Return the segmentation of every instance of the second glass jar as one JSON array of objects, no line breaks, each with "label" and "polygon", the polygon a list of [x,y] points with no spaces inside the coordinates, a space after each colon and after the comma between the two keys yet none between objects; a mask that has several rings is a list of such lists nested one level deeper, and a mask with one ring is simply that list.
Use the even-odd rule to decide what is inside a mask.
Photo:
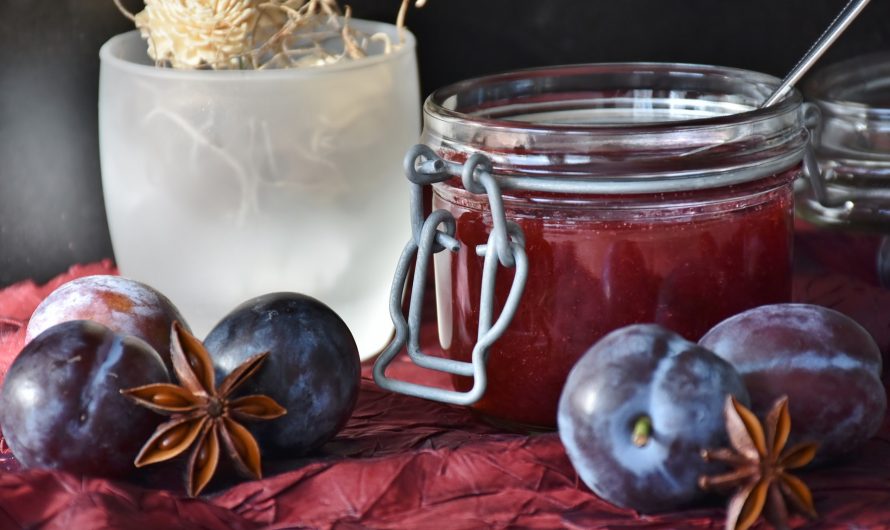
[{"label": "second glass jar", "polygon": [[[492,160],[493,173],[503,187],[507,218],[517,222],[525,233],[530,275],[518,310],[507,332],[491,348],[488,361],[488,389],[475,408],[492,419],[520,428],[553,428],[561,385],[575,362],[591,345],[608,332],[629,324],[655,321],[694,341],[720,320],[751,307],[789,300],[791,284],[793,180],[798,176],[807,134],[803,124],[800,95],[794,92],[769,110],[757,108],[778,84],[778,79],[754,72],[708,66],[633,63],[571,66],[521,71],[462,82],[434,92],[425,104],[423,142],[448,161],[461,162],[478,152]],[[492,227],[487,198],[464,190],[458,178],[435,186],[432,208],[449,210],[456,219],[456,237],[464,244],[459,253],[440,252],[435,258],[440,341],[447,357],[469,361],[477,335],[483,258],[476,255],[474,246],[485,243]],[[499,274],[494,304],[502,307],[511,283],[510,271]],[[466,391],[473,382],[455,375],[454,387]]]}]

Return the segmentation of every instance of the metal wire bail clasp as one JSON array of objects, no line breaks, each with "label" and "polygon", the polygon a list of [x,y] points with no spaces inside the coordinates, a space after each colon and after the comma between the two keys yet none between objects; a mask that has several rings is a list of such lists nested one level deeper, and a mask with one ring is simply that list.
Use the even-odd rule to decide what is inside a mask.
[{"label": "metal wire bail clasp", "polygon": [[812,103],[803,103],[802,108],[805,126],[809,134],[803,160],[803,168],[805,176],[809,179],[811,188],[815,197],[820,204],[827,207],[834,206],[829,195],[827,181],[833,177],[833,170],[827,170],[826,174],[821,170],[816,156],[815,147],[818,142],[819,127],[822,117],[819,107]]},{"label": "metal wire bail clasp", "polygon": [[[499,184],[491,172],[491,162],[483,155],[475,154],[463,165],[446,162],[425,145],[415,145],[407,154],[404,161],[404,170],[411,184],[411,204],[412,238],[405,247],[397,266],[390,295],[390,314],[395,327],[395,337],[374,363],[374,379],[379,386],[390,391],[451,404],[470,405],[481,399],[487,385],[486,364],[489,348],[505,332],[516,311],[528,276],[528,266],[523,230],[515,223],[507,221]],[[475,194],[486,194],[489,202],[493,228],[486,244],[480,245],[475,249],[477,255],[484,256],[478,337],[472,353],[472,362],[465,362],[423,354],[420,348],[420,334],[423,300],[429,264],[434,254],[443,251],[458,252],[461,244],[455,238],[455,218],[446,210],[436,210],[424,219],[423,206],[423,187],[447,180],[459,175],[466,190]],[[427,386],[387,377],[386,369],[406,344],[408,355],[414,364],[427,369],[474,378],[472,388],[465,392]],[[494,294],[498,265],[516,268],[512,285],[501,313],[494,322]],[[402,312],[402,295],[405,289],[411,262],[416,258],[407,322]]]}]

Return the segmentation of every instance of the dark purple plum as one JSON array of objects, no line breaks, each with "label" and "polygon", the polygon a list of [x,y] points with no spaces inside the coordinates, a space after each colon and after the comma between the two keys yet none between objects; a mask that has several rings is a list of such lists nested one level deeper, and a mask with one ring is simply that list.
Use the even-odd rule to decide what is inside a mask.
[{"label": "dark purple plum", "polygon": [[120,390],[154,383],[169,382],[168,374],[159,356],[146,342],[134,337],[124,337],[97,323],[86,321],[69,321],[50,328],[26,345],[15,360],[6,376],[0,396],[0,420],[6,440],[15,456],[24,466],[55,469],[80,474],[111,477],[125,477],[135,472],[134,460],[143,445],[163,418],[147,409],[137,406],[120,394]]},{"label": "dark purple plum", "polygon": [[340,317],[326,305],[308,296],[292,293],[272,293],[249,300],[232,311],[213,328],[204,343],[213,360],[219,381],[250,356],[264,352],[270,353],[259,371],[239,389],[238,395],[265,394],[272,398],[287,410],[287,414],[275,420],[245,424],[257,439],[266,457],[293,458],[315,450],[336,435],[350,417],[356,402],[360,380],[360,361],[357,346],[349,329]]},{"label": "dark purple plum", "polygon": [[787,395],[790,415],[793,422],[789,444],[811,440],[821,444],[817,459],[825,461],[856,449],[880,429],[886,410],[886,395],[881,379],[882,357],[878,346],[866,330],[852,319],[836,311],[820,306],[804,304],[774,304],[752,309],[725,320],[716,326],[701,339],[700,344],[730,362],[742,376],[751,395],[753,412],[763,418],[774,401],[783,395]]},{"label": "dark purple plum", "polygon": [[584,354],[571,371],[561,395],[558,414],[559,435],[573,464],[584,482],[600,497],[619,506],[649,513],[674,509],[692,503],[705,493],[697,485],[698,476],[720,470],[700,457],[701,450],[725,446],[727,437],[723,412],[726,396],[733,395],[742,403],[748,403],[748,395],[740,377],[730,364],[703,348],[660,326],[648,324],[626,326],[606,335]]},{"label": "dark purple plum", "polygon": [[62,285],[45,298],[33,313],[27,327],[25,340],[26,344],[47,329],[59,323],[74,320],[89,320],[102,324],[118,334],[135,336],[148,342],[161,356],[168,370],[172,372],[172,364],[170,360],[170,332],[173,321],[179,321],[187,330],[188,327],[179,311],[167,297],[150,286],[124,277],[109,275],[95,275],[76,279]]}]

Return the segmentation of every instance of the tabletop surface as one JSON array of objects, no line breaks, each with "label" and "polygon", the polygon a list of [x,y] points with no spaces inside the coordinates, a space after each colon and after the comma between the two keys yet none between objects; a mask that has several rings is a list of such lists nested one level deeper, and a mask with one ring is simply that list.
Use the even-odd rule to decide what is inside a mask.
[{"label": "tabletop surface", "polygon": [[[366,365],[357,409],[345,429],[318,453],[300,460],[266,463],[266,479],[231,485],[215,483],[203,497],[191,500],[181,491],[158,488],[159,484],[179,484],[178,474],[162,471],[138,485],[40,470],[21,470],[9,453],[0,454],[0,528],[169,528],[173,529],[340,528],[674,528],[722,528],[725,513],[719,501],[704,508],[647,516],[614,507],[596,497],[578,479],[555,432],[531,436],[500,431],[476,418],[469,410],[388,393],[373,385]],[[886,355],[890,347],[890,292],[875,286],[865,259],[874,248],[853,238],[815,232],[798,235],[794,299],[831,306],[859,320],[873,335]],[[807,528],[890,528],[890,424],[886,420],[878,436],[846,461],[799,474],[812,488],[820,518],[812,523],[795,517],[791,524]],[[0,291],[0,374],[21,346],[21,329],[36,304],[60,283],[78,276],[116,271],[108,261],[76,267],[44,286],[25,281]],[[402,359],[393,368],[399,376],[445,384],[445,380],[419,371]],[[435,348],[434,325],[425,328],[424,345]]]}]

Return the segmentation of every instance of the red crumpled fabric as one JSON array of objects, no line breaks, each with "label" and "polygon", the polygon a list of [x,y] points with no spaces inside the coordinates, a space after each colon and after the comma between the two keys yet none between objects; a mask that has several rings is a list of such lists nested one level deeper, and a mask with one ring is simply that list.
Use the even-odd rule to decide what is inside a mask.
[{"label": "red crumpled fabric", "polygon": [[[579,481],[555,433],[530,436],[501,432],[478,419],[466,409],[388,393],[373,385],[366,365],[357,409],[346,428],[317,455],[293,462],[266,463],[272,470],[263,480],[240,483],[191,500],[174,484],[170,490],[38,470],[21,470],[7,452],[0,463],[0,528],[73,529],[87,528],[244,529],[323,528],[573,528],[722,529],[725,513],[720,504],[648,517],[616,507],[596,497]],[[878,436],[845,462],[800,474],[812,488],[820,518],[813,523],[794,516],[791,525],[809,528],[890,528],[890,424],[886,421]],[[816,248],[802,255],[795,278],[795,299],[831,306],[859,320],[875,337],[886,355],[890,350],[890,292],[875,286],[873,270],[866,265],[826,269],[818,253],[823,252],[830,258],[873,253],[872,243],[806,232],[798,237],[798,249]],[[82,275],[115,272],[110,261],[74,268],[44,287],[25,282],[0,291],[0,372],[6,367],[21,346],[22,328],[35,305],[58,284]],[[429,376],[402,360],[393,369],[402,377],[448,384],[442,376]],[[434,346],[433,324],[429,324],[425,344]],[[762,521],[754,528],[767,528]]]}]

